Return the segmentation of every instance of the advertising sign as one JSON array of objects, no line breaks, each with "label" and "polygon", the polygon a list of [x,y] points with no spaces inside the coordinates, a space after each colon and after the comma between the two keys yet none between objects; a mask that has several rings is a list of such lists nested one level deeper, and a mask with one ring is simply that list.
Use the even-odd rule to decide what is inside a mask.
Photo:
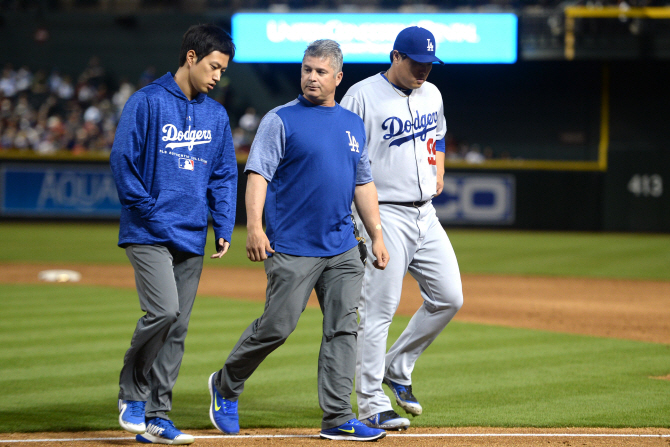
[{"label": "advertising sign", "polygon": [[79,165],[75,166],[47,165],[10,165],[3,165],[0,172],[2,187],[2,193],[0,211],[4,216],[47,217],[94,217],[111,218],[120,216],[121,207],[113,178],[109,166]]},{"label": "advertising sign", "polygon": [[437,46],[436,56],[446,63],[514,63],[517,58],[517,16],[510,13],[467,13],[417,14],[378,13],[239,13],[232,16],[232,36],[236,46],[235,61],[253,63],[271,62],[280,63],[300,63],[305,49],[310,42],[319,39],[331,39],[340,43],[345,63],[389,63],[389,56],[396,36],[404,28],[415,25],[428,29],[433,33]]},{"label": "advertising sign", "polygon": [[496,225],[512,225],[515,220],[515,178],[510,175],[462,175],[450,174],[444,176],[444,188],[442,193],[432,200],[438,216],[442,224],[473,224]]}]

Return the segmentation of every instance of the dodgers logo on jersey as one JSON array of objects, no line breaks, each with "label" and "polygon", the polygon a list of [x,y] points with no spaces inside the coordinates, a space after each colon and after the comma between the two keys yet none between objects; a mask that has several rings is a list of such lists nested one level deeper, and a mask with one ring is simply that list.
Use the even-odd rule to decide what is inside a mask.
[{"label": "dodgers logo on jersey", "polygon": [[351,149],[352,152],[359,152],[359,144],[356,140],[354,135],[351,135],[350,131],[346,131],[347,134],[349,139],[349,145]]},{"label": "dodgers logo on jersey", "polygon": [[192,151],[194,146],[197,145],[210,143],[212,139],[211,130],[191,130],[190,125],[187,131],[177,131],[177,127],[172,124],[166,124],[162,129],[164,135],[162,138],[163,141],[173,141],[165,146],[167,149],[187,147],[189,151]]},{"label": "dodgers logo on jersey", "polygon": [[392,116],[383,121],[381,126],[383,130],[388,132],[382,136],[384,140],[393,139],[388,147],[399,146],[414,138],[420,138],[421,141],[426,141],[427,134],[431,131],[437,128],[438,112],[419,115],[419,111],[416,111],[416,115],[413,121],[409,120],[403,122],[399,117]]}]

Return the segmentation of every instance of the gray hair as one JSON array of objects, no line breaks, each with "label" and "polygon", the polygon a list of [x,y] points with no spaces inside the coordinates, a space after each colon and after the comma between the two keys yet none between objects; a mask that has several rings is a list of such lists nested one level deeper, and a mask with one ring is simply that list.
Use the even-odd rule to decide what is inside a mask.
[{"label": "gray hair", "polygon": [[339,44],[333,40],[327,39],[321,39],[310,43],[304,53],[304,57],[313,57],[321,59],[325,59],[328,58],[331,66],[335,70],[335,75],[342,71],[343,63],[343,56]]}]

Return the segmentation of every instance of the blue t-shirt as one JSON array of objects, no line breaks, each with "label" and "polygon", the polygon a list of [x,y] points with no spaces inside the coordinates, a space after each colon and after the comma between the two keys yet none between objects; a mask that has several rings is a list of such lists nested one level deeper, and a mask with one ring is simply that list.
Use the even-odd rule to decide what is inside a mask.
[{"label": "blue t-shirt", "polygon": [[261,175],[269,182],[265,205],[266,233],[272,247],[276,252],[298,256],[321,257],[338,255],[356,246],[352,221],[350,217],[355,186],[373,182],[367,151],[364,123],[357,115],[343,108],[338,104],[332,107],[314,105],[302,96],[269,112],[262,120],[252,146],[245,169]]}]

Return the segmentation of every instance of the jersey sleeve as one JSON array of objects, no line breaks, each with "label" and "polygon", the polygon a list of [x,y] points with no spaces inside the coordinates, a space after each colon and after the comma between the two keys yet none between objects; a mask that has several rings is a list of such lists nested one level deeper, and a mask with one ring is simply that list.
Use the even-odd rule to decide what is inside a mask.
[{"label": "jersey sleeve", "polygon": [[270,112],[262,119],[251,147],[249,155],[245,168],[245,173],[251,171],[256,173],[264,177],[270,183],[280,162],[284,158],[286,140],[284,124],[280,117],[275,112]]},{"label": "jersey sleeve", "polygon": [[[436,133],[436,138],[438,141],[442,140],[443,142],[446,135],[447,130],[447,126],[446,121],[444,115],[444,105],[441,99],[440,101],[440,108],[438,114],[438,119]],[[441,151],[444,152],[444,150]],[[444,148],[444,143],[443,146]]]},{"label": "jersey sleeve", "polygon": [[435,150],[439,152],[445,153],[446,151],[445,137],[441,139],[437,140]]},{"label": "jersey sleeve", "polygon": [[369,159],[368,155],[367,144],[367,137],[364,146],[363,144],[363,149],[361,152],[361,156],[357,166],[356,179],[356,185],[361,185],[369,183],[373,181]]},{"label": "jersey sleeve", "polygon": [[361,102],[352,94],[348,91],[342,99],[340,105],[344,108],[356,114],[363,119],[364,117],[364,108]]},{"label": "jersey sleeve", "polygon": [[117,188],[119,199],[123,207],[137,213],[141,216],[146,216],[154,208],[155,200],[149,193],[139,171],[139,160],[145,148],[150,116],[150,108],[147,96],[142,92],[137,92],[131,96],[124,106],[117,128],[110,156],[110,165]]}]

